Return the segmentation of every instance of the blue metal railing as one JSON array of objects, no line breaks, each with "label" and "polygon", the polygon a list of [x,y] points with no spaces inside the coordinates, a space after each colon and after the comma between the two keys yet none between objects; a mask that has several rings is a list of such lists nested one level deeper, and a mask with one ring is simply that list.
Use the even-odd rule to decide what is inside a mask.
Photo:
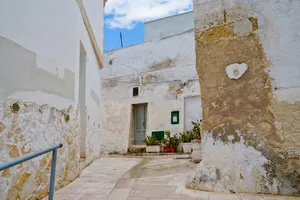
[{"label": "blue metal railing", "polygon": [[52,161],[50,178],[49,195],[48,199],[51,200],[53,200],[54,196],[54,187],[55,181],[56,163],[57,153],[57,149],[62,147],[64,145],[60,144],[44,150],[43,150],[39,152],[29,154],[20,158],[14,160],[10,162],[0,165],[0,172],[6,169],[14,166],[29,160],[47,153],[52,151]]}]

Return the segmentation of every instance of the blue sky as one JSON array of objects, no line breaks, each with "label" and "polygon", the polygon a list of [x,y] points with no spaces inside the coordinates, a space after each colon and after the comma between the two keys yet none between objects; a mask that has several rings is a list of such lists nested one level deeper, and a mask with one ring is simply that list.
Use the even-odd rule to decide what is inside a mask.
[{"label": "blue sky", "polygon": [[106,25],[105,27],[104,34],[105,39],[104,44],[104,50],[107,51],[119,48],[121,47],[120,36],[120,32],[122,32],[123,44],[123,46],[130,46],[130,45],[142,43],[144,40],[144,24],[142,23],[138,23],[133,29],[117,28],[113,28],[115,29],[110,28]]},{"label": "blue sky", "polygon": [[121,47],[120,38],[120,32],[122,32],[123,40],[123,47],[141,43],[144,41],[144,22],[150,21],[156,19],[161,18],[180,13],[186,12],[192,10],[192,0],[108,0],[105,7],[105,19],[104,42],[104,50],[106,51],[116,49]]}]

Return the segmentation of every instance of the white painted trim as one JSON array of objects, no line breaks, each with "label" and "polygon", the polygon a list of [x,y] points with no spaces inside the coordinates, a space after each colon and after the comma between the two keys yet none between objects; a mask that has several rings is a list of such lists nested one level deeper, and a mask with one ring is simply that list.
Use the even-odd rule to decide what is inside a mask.
[{"label": "white painted trim", "polygon": [[87,14],[84,6],[82,2],[82,0],[76,0],[76,1],[78,4],[82,17],[83,20],[87,31],[91,42],[92,44],[93,49],[100,69],[103,68],[103,56],[100,50],[95,36],[91,25]]}]

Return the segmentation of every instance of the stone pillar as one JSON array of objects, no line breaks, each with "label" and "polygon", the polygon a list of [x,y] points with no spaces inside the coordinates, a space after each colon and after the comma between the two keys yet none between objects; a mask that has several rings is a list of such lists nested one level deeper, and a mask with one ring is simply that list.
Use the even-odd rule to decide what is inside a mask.
[{"label": "stone pillar", "polygon": [[194,0],[197,71],[200,80],[203,115],[203,133],[202,137],[203,153],[203,160],[190,175],[186,184],[187,188],[229,193],[264,193],[300,196],[300,53],[300,1],[296,0],[285,1],[213,0]]}]

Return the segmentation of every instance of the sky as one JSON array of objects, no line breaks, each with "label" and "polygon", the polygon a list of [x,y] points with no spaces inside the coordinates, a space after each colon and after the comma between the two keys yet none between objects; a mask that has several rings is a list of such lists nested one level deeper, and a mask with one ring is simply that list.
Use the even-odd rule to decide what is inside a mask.
[{"label": "sky", "polygon": [[104,50],[107,51],[119,48],[121,47],[120,36],[120,32],[122,32],[123,46],[128,46],[141,43],[144,41],[144,22],[153,20],[169,16],[186,12],[192,10],[192,0],[108,0],[105,7],[105,19],[104,42]]}]

